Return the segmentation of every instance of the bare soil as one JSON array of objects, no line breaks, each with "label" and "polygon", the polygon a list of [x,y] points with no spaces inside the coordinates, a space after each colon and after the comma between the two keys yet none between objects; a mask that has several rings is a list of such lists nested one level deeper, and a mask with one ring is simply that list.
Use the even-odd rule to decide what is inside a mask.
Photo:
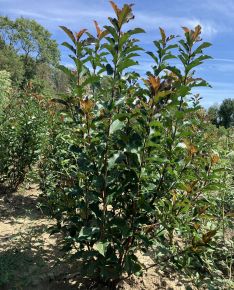
[{"label": "bare soil", "polygon": [[[48,218],[37,206],[40,191],[36,185],[32,185],[29,189],[22,188],[17,192],[10,195],[0,194],[0,290],[55,290],[84,289],[82,278],[77,275],[77,264],[71,263],[65,260],[65,255],[60,246],[61,236],[58,234],[52,236],[48,233],[48,229],[56,222]],[[180,278],[175,273],[165,272],[160,272],[155,266],[148,269],[142,277],[132,277],[122,283],[119,287],[121,289],[144,289],[148,290],[157,289],[177,290],[194,289],[193,287],[187,288]],[[154,262],[149,255],[139,255],[140,260],[148,267],[154,264]]]}]

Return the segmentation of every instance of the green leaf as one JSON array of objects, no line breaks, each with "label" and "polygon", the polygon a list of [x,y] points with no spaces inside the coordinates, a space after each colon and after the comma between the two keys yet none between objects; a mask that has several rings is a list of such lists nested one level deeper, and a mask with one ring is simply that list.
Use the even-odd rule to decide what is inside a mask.
[{"label": "green leaf", "polygon": [[110,159],[109,157],[108,164],[108,169],[114,168],[112,167],[114,166],[117,159],[118,159],[120,155],[121,154],[118,153],[114,154]]},{"label": "green leaf", "polygon": [[146,53],[153,58],[153,59],[158,65],[158,58],[157,57],[153,52],[147,51]]},{"label": "green leaf", "polygon": [[110,134],[112,134],[118,130],[120,130],[125,126],[124,122],[121,121],[117,119],[118,120],[116,120],[111,124],[110,129]]},{"label": "green leaf", "polygon": [[162,50],[161,45],[159,41],[153,41],[153,42],[156,47],[157,49],[158,47],[158,51],[161,51]]},{"label": "green leaf", "polygon": [[133,35],[143,33],[145,33],[145,30],[141,28],[135,28],[131,30],[129,30],[126,32],[130,35]]},{"label": "green leaf", "polygon": [[[190,49],[187,43],[182,39],[182,40],[179,41],[179,42],[182,46],[186,52],[189,52],[189,48]],[[182,49],[182,48],[181,47],[181,49]]]},{"label": "green leaf", "polygon": [[60,44],[66,47],[71,50],[74,54],[76,54],[76,50],[73,46],[66,42],[62,42],[64,43]]},{"label": "green leaf", "polygon": [[168,46],[167,45],[166,50],[170,50],[176,48],[178,48],[178,45],[177,44],[173,44]]},{"label": "green leaf", "polygon": [[174,66],[167,66],[167,69],[174,73],[174,74],[180,78],[182,77],[181,71],[177,68]]},{"label": "green leaf", "polygon": [[97,242],[96,244],[95,242],[95,247],[98,252],[103,256],[105,256],[107,249],[108,243],[106,242]]},{"label": "green leaf", "polygon": [[179,88],[177,92],[178,95],[182,97],[183,97],[187,96],[190,92],[191,89],[189,89],[191,88],[185,85],[183,85],[180,87]]},{"label": "green leaf", "polygon": [[195,50],[192,55],[193,56],[197,55],[198,54],[203,52],[201,51],[205,48],[207,48],[211,46],[212,44],[208,42],[205,42],[203,43],[195,49]]},{"label": "green leaf", "polygon": [[132,254],[133,255],[127,255],[125,258],[125,262],[124,267],[125,269],[128,274],[133,274],[139,272],[140,272],[141,268],[141,266],[136,256]]},{"label": "green leaf", "polygon": [[115,50],[113,46],[113,45],[106,43],[105,42],[102,46],[102,48],[104,48],[108,51],[110,52],[113,57],[113,58],[117,58],[117,55]]},{"label": "green leaf", "polygon": [[111,26],[104,26],[105,29],[111,34],[115,41],[119,40],[118,39],[118,35],[115,29]]},{"label": "green leaf", "polygon": [[125,69],[138,64],[139,63],[131,59],[126,59],[126,60],[118,65],[118,71],[121,72]]},{"label": "green leaf", "polygon": [[204,80],[200,79],[201,80],[196,80],[196,83],[193,84],[193,87],[210,87],[211,88],[212,87],[209,83]]},{"label": "green leaf", "polygon": [[176,59],[177,57],[171,54],[169,54],[165,55],[162,59],[162,61],[165,61],[171,59]]},{"label": "green leaf", "polygon": [[188,72],[193,68],[201,64],[203,63],[201,62],[207,59],[209,59],[213,58],[207,55],[203,55],[199,57],[190,63],[186,68],[186,72]]},{"label": "green leaf", "polygon": [[186,66],[188,61],[188,57],[186,54],[185,56],[182,54],[177,57],[181,60],[181,61],[184,66],[185,68]]},{"label": "green leaf", "polygon": [[162,91],[158,92],[154,98],[155,102],[157,102],[161,99],[173,93],[174,92],[169,90],[167,91]]},{"label": "green leaf", "polygon": [[94,237],[93,236],[98,234],[100,230],[99,228],[95,227],[89,227],[83,226],[80,231],[78,236],[79,240],[90,240]]},{"label": "green leaf", "polygon": [[163,126],[162,122],[156,120],[152,120],[154,121],[151,121],[149,125],[152,127],[163,127]]},{"label": "green leaf", "polygon": [[122,51],[126,54],[127,54],[131,52],[138,51],[143,51],[144,49],[136,45],[131,46],[127,47]]}]

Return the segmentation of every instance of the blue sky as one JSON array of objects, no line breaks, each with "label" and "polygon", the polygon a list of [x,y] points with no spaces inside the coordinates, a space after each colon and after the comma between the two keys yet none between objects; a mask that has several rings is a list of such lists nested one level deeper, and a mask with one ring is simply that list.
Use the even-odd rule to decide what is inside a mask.
[{"label": "blue sky", "polygon": [[[202,67],[198,69],[198,75],[204,78],[212,85],[213,89],[205,88],[198,88],[202,98],[202,103],[206,108],[215,103],[219,104],[225,98],[234,98],[234,50],[233,46],[234,42],[234,0],[137,0],[127,1],[116,0],[117,5],[122,5],[125,3],[134,3],[135,20],[130,24],[135,27],[141,27],[145,29],[147,33],[141,37],[142,44],[146,50],[153,50],[152,41],[159,38],[158,27],[160,26],[164,28],[168,34],[181,34],[181,26],[193,27],[199,23],[203,29],[203,39],[212,43],[214,45],[206,51],[213,59],[206,62]],[[93,20],[97,20],[102,25],[107,23],[106,18],[113,14],[108,0],[16,0],[0,0],[0,14],[14,18],[22,16],[26,17],[33,18],[46,27],[52,34],[55,39],[60,43],[67,40],[65,35],[57,26],[64,25],[75,31],[85,28],[93,31]],[[148,56],[144,56],[139,61],[141,64],[140,70],[150,69],[152,62]],[[68,65],[68,59],[66,55],[66,50],[62,49],[62,61]]]}]

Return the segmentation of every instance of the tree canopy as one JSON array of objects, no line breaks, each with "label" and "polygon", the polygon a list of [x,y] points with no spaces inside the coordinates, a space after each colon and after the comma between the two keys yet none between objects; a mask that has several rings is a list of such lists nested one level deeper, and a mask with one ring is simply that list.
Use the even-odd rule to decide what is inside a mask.
[{"label": "tree canopy", "polygon": [[[48,74],[53,75],[53,71],[59,63],[60,57],[60,51],[59,53],[57,42],[51,38],[51,33],[34,20],[23,18],[17,18],[16,20],[12,20],[7,17],[0,16],[0,69],[10,72],[13,85],[22,86],[30,80],[39,79],[46,82],[46,87],[47,85]],[[38,67],[45,67],[44,73],[41,73],[39,78],[37,75],[38,73]],[[46,76],[46,79],[43,77]]]},{"label": "tree canopy", "polygon": [[8,45],[14,48],[18,54],[24,55],[26,61],[28,61],[29,56],[37,61],[49,63],[55,65],[58,63],[60,56],[56,41],[51,38],[51,33],[47,30],[41,25],[34,20],[21,17],[22,18],[18,18],[14,21],[6,17],[0,16],[0,31],[1,39]]},{"label": "tree canopy", "polygon": [[219,114],[221,121],[220,120],[221,125],[222,125],[226,128],[227,128],[234,125],[234,99],[228,98],[223,101],[219,109]]},{"label": "tree canopy", "polygon": [[212,124],[213,124],[217,126],[223,126],[226,128],[228,128],[234,126],[234,99],[228,98],[226,99],[224,99],[220,106],[215,105],[211,106],[208,110],[208,116]]}]

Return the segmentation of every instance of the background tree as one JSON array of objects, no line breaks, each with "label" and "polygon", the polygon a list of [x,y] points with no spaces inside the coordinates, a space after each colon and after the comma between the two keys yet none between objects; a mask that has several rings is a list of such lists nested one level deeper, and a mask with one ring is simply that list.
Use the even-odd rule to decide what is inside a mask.
[{"label": "background tree", "polygon": [[[0,69],[6,69],[11,72],[12,76],[14,75],[13,71],[16,72],[18,67],[23,68],[24,71],[21,70],[24,76],[24,83],[36,76],[37,72],[37,68],[39,64],[47,64],[47,75],[49,71],[59,63],[60,55],[56,41],[51,38],[51,33],[34,20],[23,18],[19,18],[14,21],[6,17],[0,17],[0,44],[4,49],[0,55]],[[16,79],[19,79],[17,75]]]},{"label": "background tree", "polygon": [[34,20],[29,19],[21,17],[16,19],[14,22],[7,17],[0,17],[0,27],[1,37],[7,45],[13,46],[17,53],[22,54],[26,63],[30,57],[35,59],[37,61],[49,63],[53,65],[57,64],[60,56],[56,41],[51,39],[51,33],[38,23]]},{"label": "background tree", "polygon": [[234,125],[234,99],[228,98],[229,99],[225,99],[220,106],[219,111],[219,116],[221,120],[221,125],[222,125],[226,128],[228,128]]}]

